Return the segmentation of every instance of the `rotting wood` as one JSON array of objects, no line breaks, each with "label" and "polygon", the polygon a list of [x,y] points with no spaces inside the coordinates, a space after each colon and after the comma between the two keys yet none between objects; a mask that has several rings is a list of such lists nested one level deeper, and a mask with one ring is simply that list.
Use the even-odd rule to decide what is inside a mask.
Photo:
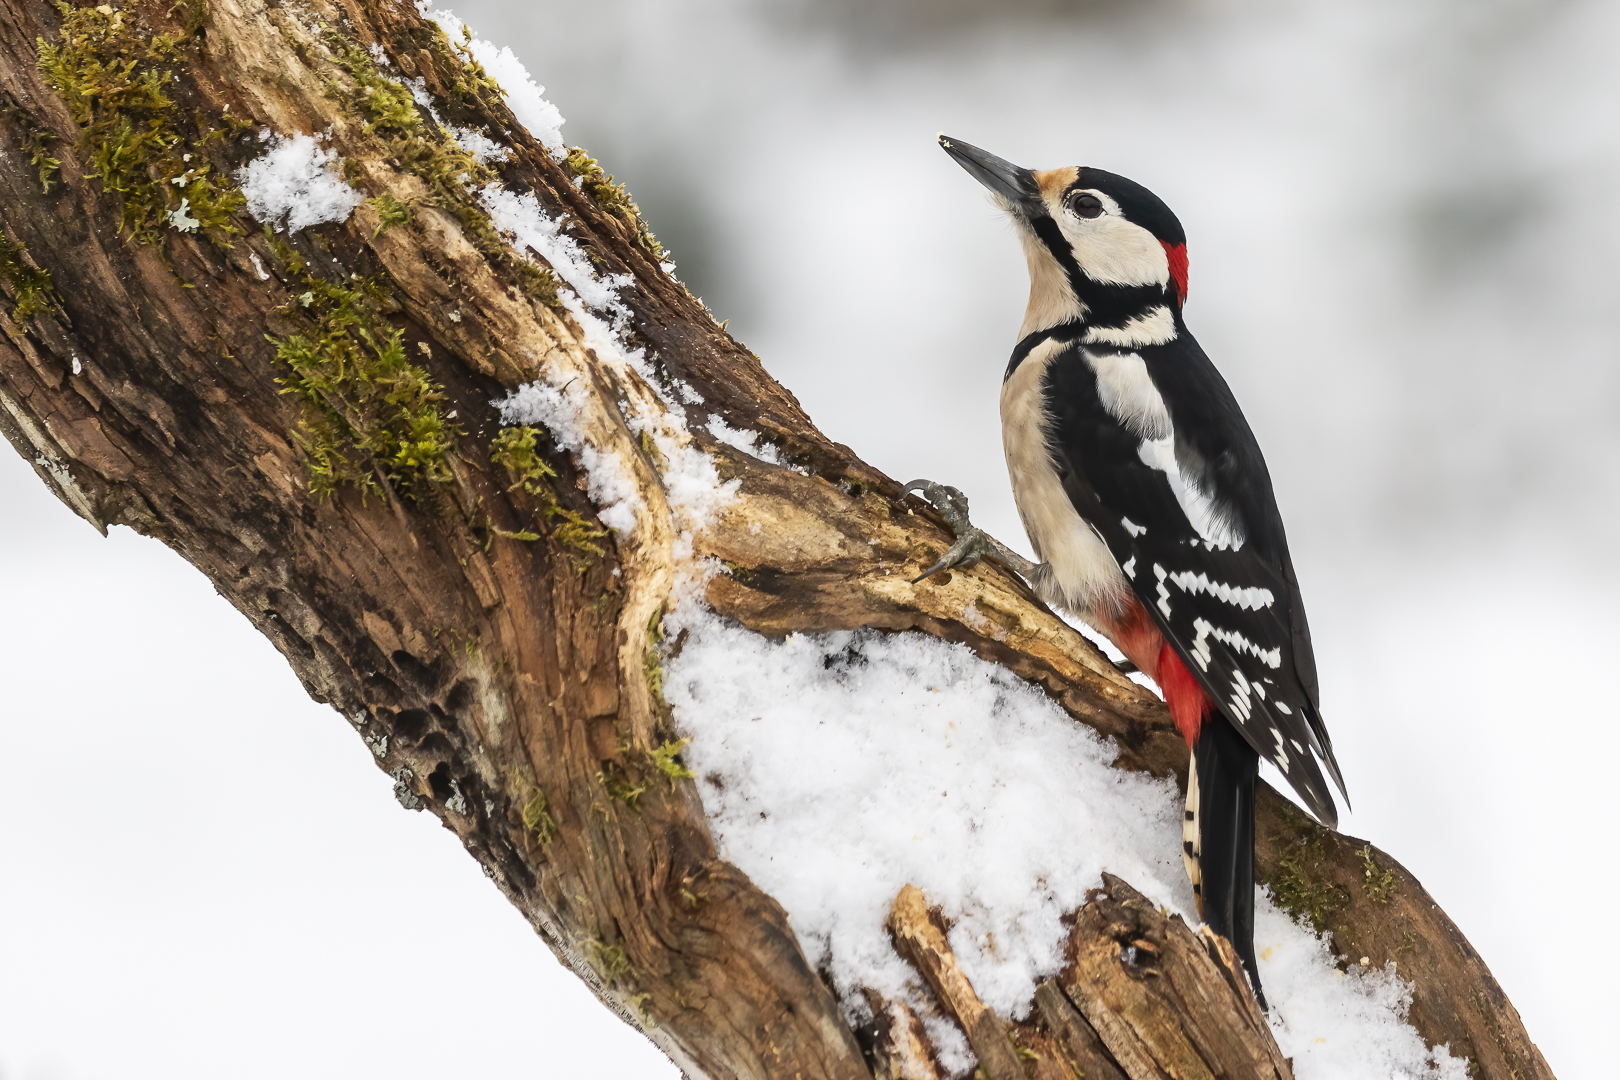
[{"label": "rotting wood", "polygon": [[1104,887],[1091,893],[1075,920],[1069,943],[1068,962],[1060,979],[1063,990],[1131,1080],[1230,1078],[1237,1080],[1291,1080],[1292,1074],[1247,986],[1231,945],[1205,930],[1195,934],[1178,916],[1167,916],[1120,878],[1104,873]]},{"label": "rotting wood", "polygon": [[935,922],[922,891],[909,884],[900,889],[886,921],[898,952],[920,973],[944,1009],[958,1022],[989,1080],[1025,1080],[1019,1057],[1004,1023],[989,1007],[985,1006],[962,971],[941,927]]},{"label": "rotting wood", "polygon": [[866,1049],[874,1080],[944,1080],[936,1056],[919,1017],[904,1001],[884,1001],[881,996],[868,989],[865,996],[874,1018],[865,1029],[856,1031],[857,1038]]},{"label": "rotting wood", "polygon": [[[162,540],[192,563],[280,650],[310,693],[353,722],[405,804],[439,816],[565,963],[610,1007],[657,1042],[691,1077],[861,1078],[869,1072],[836,1002],[807,962],[779,905],[717,855],[695,784],[648,769],[649,755],[672,735],[656,690],[653,627],[680,568],[660,457],[630,430],[623,407],[664,417],[738,485],[735,502],[692,539],[693,554],[729,565],[705,590],[713,609],[764,635],[857,628],[918,631],[963,644],[1042,688],[1071,716],[1117,742],[1120,767],[1185,778],[1186,751],[1159,702],[1116,670],[1004,570],[987,564],[909,584],[949,543],[934,512],[811,424],[796,401],[660,267],[658,250],[627,203],[531,138],[457,47],[409,6],[357,0],[151,2],[73,7],[91,51],[118,47],[162,77],[124,87],[171,102],[138,106],[161,132],[140,169],[118,173],[117,123],[97,129],[82,110],[113,98],[94,93],[70,106],[40,72],[40,42],[64,45],[64,11],[44,0],[0,0],[0,215],[7,253],[0,355],[0,429],[66,506],[101,530],[120,523]],[[1447,1043],[1489,1080],[1552,1075],[1483,962],[1413,878],[1382,852],[1312,826],[1269,790],[1260,799],[1258,866],[1285,904],[1317,920],[1348,962],[1392,963],[1414,983],[1413,1024],[1431,1044]],[[284,348],[332,292],[359,289],[376,282],[374,322],[437,387],[446,453],[404,494],[379,465],[374,490],[314,495]],[[453,148],[399,87],[365,66],[377,54],[433,94],[447,123],[511,135],[499,178],[561,219],[603,274],[622,275],[633,334],[662,379],[688,388],[679,407],[601,362],[579,320],[548,299],[544,268],[514,259],[447,177]],[[343,224],[272,236],[230,201],[230,174],[256,153],[259,129],[323,133],[369,201]],[[633,542],[603,532],[578,464],[542,431],[529,467],[500,462],[492,398],[539,377],[580,388],[579,437],[621,458],[646,505]],[[757,432],[792,469],[762,461],[712,438],[710,420]]]},{"label": "rotting wood", "polygon": [[1054,981],[1048,980],[1041,983],[1035,994],[1035,1005],[1041,1017],[1076,1073],[1088,1080],[1125,1080],[1125,1075],[1102,1043],[1096,1032]]}]

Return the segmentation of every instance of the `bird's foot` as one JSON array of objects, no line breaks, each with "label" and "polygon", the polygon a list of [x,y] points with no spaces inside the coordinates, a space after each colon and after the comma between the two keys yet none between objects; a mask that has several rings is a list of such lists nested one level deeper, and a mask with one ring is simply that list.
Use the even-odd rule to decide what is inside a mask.
[{"label": "bird's foot", "polygon": [[942,571],[962,566],[970,566],[987,557],[1006,566],[1031,582],[1038,565],[1013,551],[970,522],[968,498],[959,489],[925,480],[914,480],[903,487],[901,495],[916,490],[933,505],[953,531],[956,541],[938,561],[913,580],[914,584]]}]

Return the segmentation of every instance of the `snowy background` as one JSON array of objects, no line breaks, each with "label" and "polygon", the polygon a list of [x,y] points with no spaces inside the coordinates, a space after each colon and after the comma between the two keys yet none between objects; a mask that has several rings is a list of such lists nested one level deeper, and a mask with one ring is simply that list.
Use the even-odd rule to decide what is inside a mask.
[{"label": "snowy background", "polygon": [[[1025,165],[1095,164],[1145,182],[1178,211],[1190,235],[1190,325],[1236,389],[1271,463],[1317,639],[1325,709],[1357,808],[1343,828],[1377,842],[1417,873],[1487,959],[1560,1076],[1604,1075],[1618,945],[1610,934],[1551,940],[1527,911],[1551,894],[1603,914],[1617,892],[1605,782],[1620,746],[1614,671],[1620,595],[1620,346],[1612,252],[1620,248],[1619,7],[1596,0],[1375,0],[1355,5],[1293,0],[971,4],[965,0],[599,0],[589,5],[455,5],[482,36],[513,47],[569,121],[563,131],[628,184],[686,280],[802,401],[822,428],[901,480],[924,474],[965,488],[981,525],[1021,542],[1000,457],[994,393],[1023,306],[1024,268],[1009,230],[932,140],[943,129]],[[51,498],[18,457],[0,455],[0,644],[10,693],[0,729],[10,799],[0,852],[0,1080],[383,1075],[405,1070],[519,1076],[673,1077],[674,1069],[586,995],[431,817],[401,812],[363,745],[333,713],[308,701],[278,655],[174,555],[121,529],[105,542]]]}]

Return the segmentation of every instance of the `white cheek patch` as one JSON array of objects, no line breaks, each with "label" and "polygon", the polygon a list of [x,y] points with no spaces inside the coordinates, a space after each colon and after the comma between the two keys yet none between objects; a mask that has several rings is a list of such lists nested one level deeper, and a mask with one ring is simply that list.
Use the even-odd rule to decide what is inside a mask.
[{"label": "white cheek patch", "polygon": [[1114,200],[1099,192],[1090,192],[1103,202],[1104,212],[1096,218],[1080,218],[1059,204],[1049,204],[1049,212],[1069,244],[1082,271],[1093,280],[1107,284],[1130,285],[1165,285],[1170,281],[1169,260],[1163,246],[1150,231],[1125,219]]}]

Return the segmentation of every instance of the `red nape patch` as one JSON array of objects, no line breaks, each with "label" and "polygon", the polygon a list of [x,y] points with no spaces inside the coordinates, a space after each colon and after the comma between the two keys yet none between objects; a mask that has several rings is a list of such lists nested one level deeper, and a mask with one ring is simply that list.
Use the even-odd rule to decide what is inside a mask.
[{"label": "red nape patch", "polygon": [[1178,730],[1191,747],[1196,743],[1204,720],[1213,710],[1213,703],[1168,643],[1161,646],[1156,679]]},{"label": "red nape patch", "polygon": [[1160,241],[1167,255],[1170,276],[1176,288],[1179,303],[1184,305],[1188,292],[1188,256],[1185,244],[1172,244]]}]

